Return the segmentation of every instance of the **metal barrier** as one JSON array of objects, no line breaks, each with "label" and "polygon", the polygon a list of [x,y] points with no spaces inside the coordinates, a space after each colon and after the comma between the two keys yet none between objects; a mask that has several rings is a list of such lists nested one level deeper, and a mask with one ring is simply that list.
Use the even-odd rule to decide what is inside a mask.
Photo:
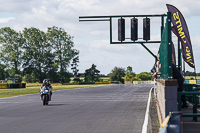
[{"label": "metal barrier", "polygon": [[95,82],[95,84],[111,84],[111,82]]},{"label": "metal barrier", "polygon": [[194,80],[196,79],[192,80],[186,79],[184,81],[185,84],[200,84],[200,80],[198,79]]},{"label": "metal barrier", "polygon": [[181,111],[181,96],[183,95],[188,96],[192,96],[193,102],[193,113],[185,113],[181,115],[184,117],[193,117],[193,120],[196,121],[197,121],[197,117],[200,117],[200,113],[197,113],[198,103],[198,97],[200,94],[200,92],[198,91],[189,91],[185,92],[178,92],[178,111]]},{"label": "metal barrier", "polygon": [[[189,91],[193,91],[193,89],[191,89],[197,85],[195,84],[189,84],[189,81],[188,83],[184,83],[183,86],[183,91],[188,92]],[[189,103],[194,103],[193,100],[193,95],[187,95],[187,101],[191,102]]]},{"label": "metal barrier", "polygon": [[133,84],[154,84],[154,81],[133,81]]}]

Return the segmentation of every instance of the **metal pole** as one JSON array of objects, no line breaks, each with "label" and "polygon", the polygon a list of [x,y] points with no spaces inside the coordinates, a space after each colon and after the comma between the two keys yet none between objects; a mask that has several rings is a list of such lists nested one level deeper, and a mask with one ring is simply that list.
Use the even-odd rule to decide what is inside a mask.
[{"label": "metal pole", "polygon": [[[193,96],[194,102],[193,109],[193,113],[197,113],[197,95],[195,93]],[[193,117],[193,119],[196,123],[197,121],[197,117]]]},{"label": "metal pole", "polygon": [[181,53],[180,42],[178,38],[178,68],[181,73],[182,73],[181,70],[182,72],[182,68],[181,57]]},{"label": "metal pole", "polygon": [[79,16],[79,20],[87,19],[89,19],[85,21],[88,21],[90,19],[96,19],[97,18],[104,19],[112,17],[114,18],[125,17],[159,17],[166,16],[166,14],[156,14],[154,15],[120,15],[106,16]]},{"label": "metal pole", "polygon": [[171,12],[167,12],[167,24],[168,30],[167,28],[168,32],[167,30],[168,36],[167,40],[168,50],[168,79],[172,79],[173,78],[172,71],[172,42],[171,37],[172,39],[171,34],[172,36],[171,31]]},{"label": "metal pole", "polygon": [[197,79],[196,74],[197,76],[196,72],[196,68],[194,68],[195,77],[196,83],[197,85]]},{"label": "metal pole", "polygon": [[162,40],[162,36],[164,28],[164,16],[162,16],[161,19],[161,38]]},{"label": "metal pole", "polygon": [[157,56],[152,53],[143,43],[139,43],[152,55],[155,59],[155,63],[158,61]]},{"label": "metal pole", "polygon": [[112,17],[110,17],[110,45],[112,42]]}]

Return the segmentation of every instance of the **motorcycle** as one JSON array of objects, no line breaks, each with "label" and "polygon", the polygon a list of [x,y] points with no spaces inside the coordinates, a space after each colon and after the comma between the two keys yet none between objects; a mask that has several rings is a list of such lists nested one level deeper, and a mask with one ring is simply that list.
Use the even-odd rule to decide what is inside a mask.
[{"label": "motorcycle", "polygon": [[43,102],[44,107],[46,104],[47,106],[50,100],[51,94],[50,95],[50,90],[48,86],[44,86],[40,89],[40,93],[41,99]]}]

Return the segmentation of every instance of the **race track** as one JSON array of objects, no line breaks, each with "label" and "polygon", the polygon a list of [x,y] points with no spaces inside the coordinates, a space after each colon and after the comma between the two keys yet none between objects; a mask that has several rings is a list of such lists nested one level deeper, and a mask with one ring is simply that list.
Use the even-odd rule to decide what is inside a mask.
[{"label": "race track", "polygon": [[151,86],[116,85],[108,85],[104,86],[101,86],[90,88],[75,89],[58,91],[54,92],[53,93],[52,101],[50,102],[48,106],[43,106],[42,102],[39,98],[39,94],[27,95],[9,98],[4,98],[0,99],[0,133],[141,133],[144,120],[149,92]]}]

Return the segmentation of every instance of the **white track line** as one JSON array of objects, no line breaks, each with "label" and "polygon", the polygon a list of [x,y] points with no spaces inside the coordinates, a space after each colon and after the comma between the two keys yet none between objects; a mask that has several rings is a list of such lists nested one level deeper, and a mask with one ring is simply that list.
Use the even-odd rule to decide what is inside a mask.
[{"label": "white track line", "polygon": [[153,90],[153,86],[150,90],[149,94],[148,103],[147,101],[147,106],[146,110],[145,117],[142,129],[142,132],[140,133],[147,133],[148,120],[149,114],[149,109],[151,98],[151,91]]}]

